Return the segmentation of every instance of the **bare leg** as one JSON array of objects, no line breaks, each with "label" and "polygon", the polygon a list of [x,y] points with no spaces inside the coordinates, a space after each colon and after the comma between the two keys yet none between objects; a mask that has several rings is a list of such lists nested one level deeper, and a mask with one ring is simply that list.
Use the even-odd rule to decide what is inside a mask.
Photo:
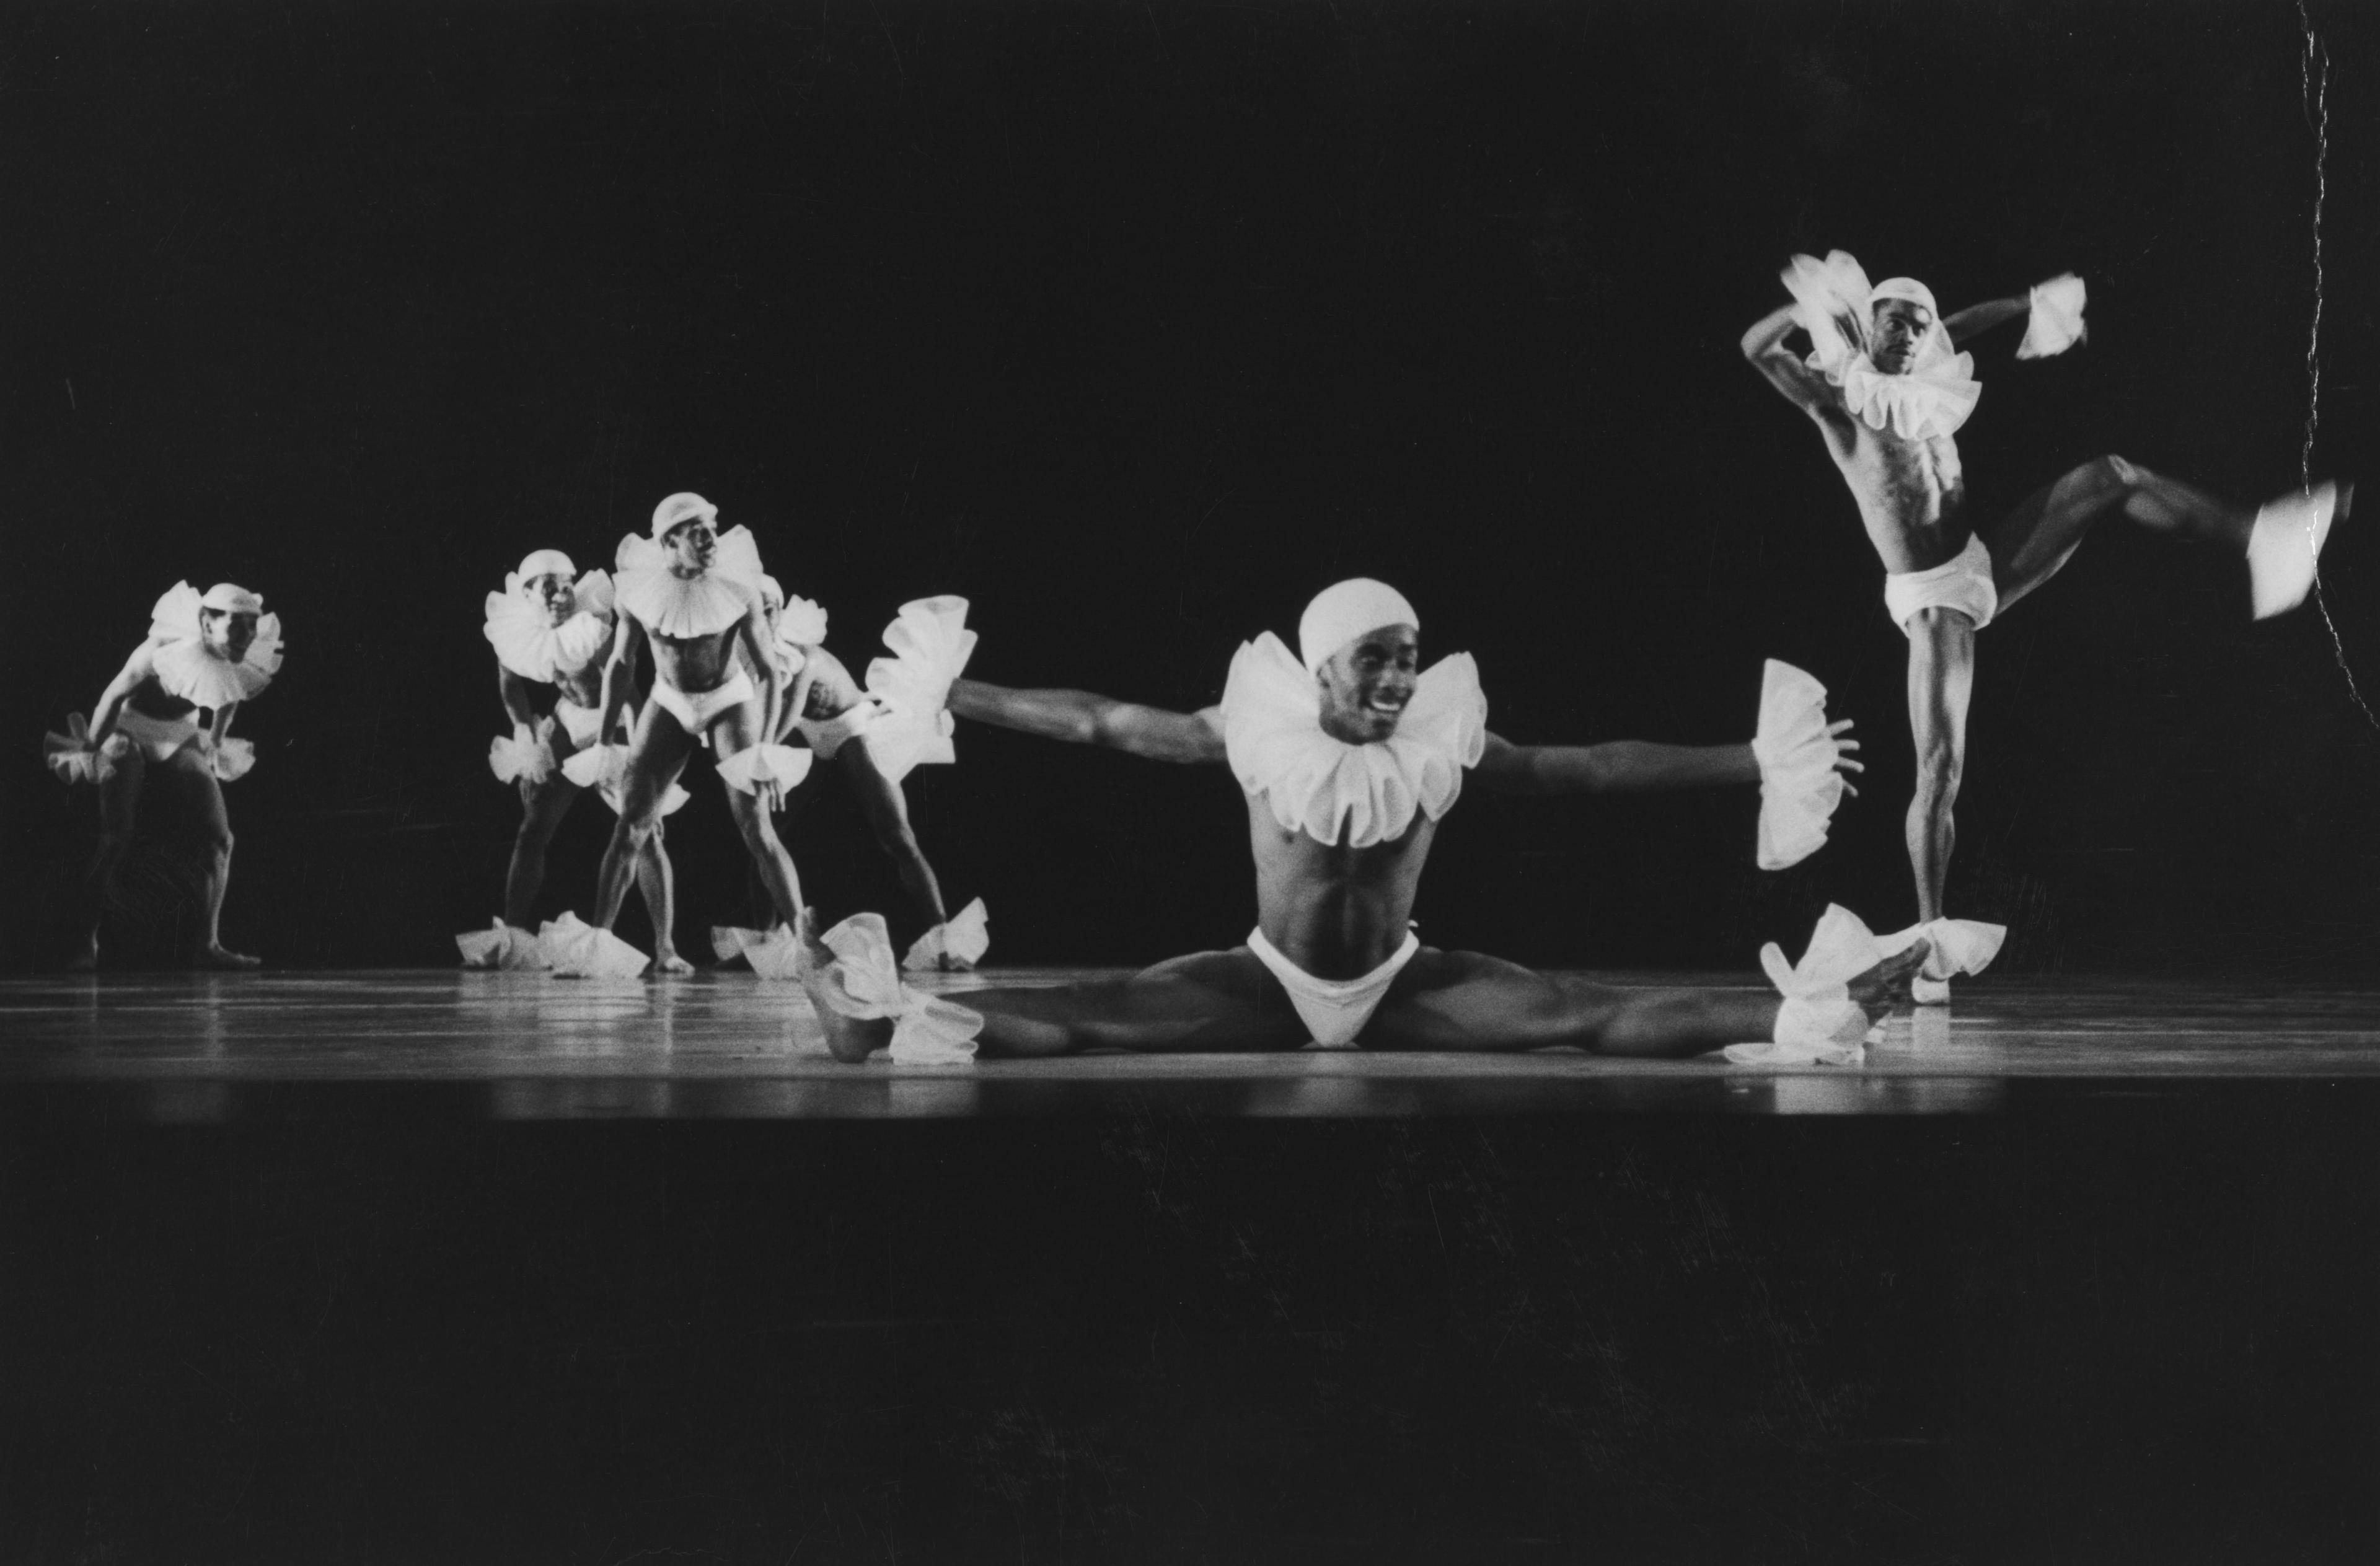
[{"label": "bare leg", "polygon": [[680,976],[693,973],[693,965],[676,952],[674,943],[674,869],[666,850],[664,823],[657,819],[637,863],[637,881],[654,930],[656,973]]},{"label": "bare leg", "polygon": [[[1781,1001],[1754,989],[1621,989],[1539,973],[1480,953],[1424,951],[1406,966],[1362,1037],[1366,1049],[1509,1052],[1567,1045],[1621,1058],[1681,1058],[1705,1053],[1729,1044],[1764,1041],[1773,1037]],[[1852,980],[1850,996],[1874,1017],[1903,997],[1927,947],[1921,942]]]},{"label": "bare leg", "polygon": [[548,848],[552,839],[581,789],[563,775],[557,767],[543,783],[532,783],[524,778],[518,785],[525,813],[516,835],[507,874],[504,917],[506,924],[527,928],[546,873]]},{"label": "bare leg", "polygon": [[1245,948],[1173,958],[1122,981],[1032,989],[997,989],[958,992],[950,999],[987,1017],[979,1046],[985,1056],[1050,1056],[1101,1047],[1138,1051],[1280,1050],[1300,1049],[1311,1036],[1271,976]]},{"label": "bare leg", "polygon": [[898,783],[886,779],[874,761],[864,738],[846,741],[836,752],[877,840],[892,860],[909,898],[933,925],[946,924],[948,917],[938,880],[922,852],[908,818],[905,796]]},{"label": "bare leg", "polygon": [[1915,882],[1921,921],[1942,917],[1948,871],[1955,843],[1953,809],[1962,777],[1966,726],[1973,675],[1974,629],[1972,620],[1955,610],[1929,607],[1911,618],[1906,626],[1909,637],[1908,697],[1916,756],[1916,783],[1906,823],[1906,839]]},{"label": "bare leg", "polygon": [[101,835],[83,884],[78,908],[78,925],[83,938],[81,948],[69,962],[69,971],[90,971],[97,968],[100,929],[105,900],[134,839],[138,805],[147,772],[146,755],[136,743],[113,734],[100,752],[97,783],[101,814]]},{"label": "bare leg", "polygon": [[659,827],[662,796],[676,779],[695,744],[673,715],[650,701],[640,713],[632,740],[618,816],[600,869],[594,924],[607,930],[614,924],[630,882]]},{"label": "bare leg", "polygon": [[[803,905],[796,869],[775,832],[770,810],[762,796],[730,787],[727,791],[730,808],[753,863],[769,892],[780,922],[798,929]],[[722,715],[712,733],[718,759],[724,762],[758,741],[761,726],[760,703],[755,698]]]},{"label": "bare leg", "polygon": [[1984,534],[1993,557],[1995,584],[2002,612],[2058,572],[2096,521],[2114,510],[2150,529],[2182,539],[2215,542],[2245,556],[2255,512],[2233,507],[2206,493],[2110,455],[2083,464],[2026,499],[2008,517]]},{"label": "bare leg", "polygon": [[209,759],[194,746],[179,751],[165,765],[165,770],[194,795],[200,810],[207,864],[203,890],[205,933],[198,960],[201,966],[244,969],[261,966],[259,958],[227,951],[220,941],[220,917],[227,888],[234,841],[222,792]]}]

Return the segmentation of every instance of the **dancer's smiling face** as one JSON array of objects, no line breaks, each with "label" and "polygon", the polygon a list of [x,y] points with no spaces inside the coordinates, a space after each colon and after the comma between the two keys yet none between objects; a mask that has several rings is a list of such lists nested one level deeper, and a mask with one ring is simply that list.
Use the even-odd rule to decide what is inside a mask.
[{"label": "dancer's smiling face", "polygon": [[233,662],[242,662],[257,633],[259,616],[254,613],[201,608],[200,624],[203,639],[209,649]]},{"label": "dancer's smiling face", "polygon": [[569,577],[559,573],[547,573],[530,578],[523,587],[527,594],[542,608],[551,625],[560,626],[571,618],[575,612],[575,588]]},{"label": "dancer's smiling face", "polygon": [[1888,374],[1905,374],[1912,367],[1917,350],[1933,323],[1933,313],[1914,299],[1888,298],[1877,303],[1873,311],[1871,360],[1877,370]]},{"label": "dancer's smiling face", "polygon": [[1391,738],[1415,691],[1418,659],[1417,630],[1411,625],[1397,625],[1367,631],[1336,651],[1315,673],[1320,698],[1320,727],[1332,737],[1350,744],[1380,743]]},{"label": "dancer's smiling face", "polygon": [[683,575],[692,575],[708,569],[715,554],[718,535],[710,522],[698,518],[681,524],[670,530],[663,541],[673,569]]}]

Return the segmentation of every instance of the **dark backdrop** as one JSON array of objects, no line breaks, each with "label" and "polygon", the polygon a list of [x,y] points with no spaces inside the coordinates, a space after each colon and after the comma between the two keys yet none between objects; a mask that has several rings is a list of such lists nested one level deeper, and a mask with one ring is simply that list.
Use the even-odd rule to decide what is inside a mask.
[{"label": "dark backdrop", "polygon": [[[2073,268],[2094,291],[2088,348],[2042,366],[2011,363],[2012,329],[1981,346],[1986,396],[1962,441],[1976,501],[1995,514],[2074,463],[2109,449],[2248,500],[2295,482],[2307,431],[2318,141],[2293,6],[12,6],[1,96],[9,671],[1,709],[11,963],[53,962],[94,811],[42,774],[36,737],[93,700],[176,578],[250,584],[287,623],[285,676],[241,721],[261,763],[231,795],[240,842],[227,933],[280,963],[440,962],[495,909],[516,805],[483,763],[500,721],[479,601],[533,546],[599,564],[666,491],[696,487],[756,530],[778,575],[832,611],[835,646],[859,662],[900,601],[937,590],[973,598],[984,678],[1084,686],[1184,708],[1215,698],[1231,649],[1341,574],[1384,575],[1417,599],[1428,649],[1479,655],[1500,731],[1520,740],[1742,738],[1768,654],[1810,667],[1867,735],[1874,782],[1815,860],[1779,878],[1752,869],[1750,794],[1604,803],[1468,800],[1446,832],[1419,912],[1429,937],[1558,964],[1737,965],[1833,898],[1888,923],[1908,917],[1903,642],[1877,605],[1878,569],[1816,439],[1736,357],[1789,252],[1841,246],[1959,304]],[[2316,611],[2252,626],[2237,565],[2112,528],[1984,642],[1954,904],[2017,925],[2012,965],[2355,968],[2375,930],[2374,745]],[[1229,780],[974,732],[910,788],[930,852],[955,897],[989,896],[1004,960],[1123,962],[1235,938],[1253,908]],[[2315,470],[2354,470],[2372,433],[2374,28],[2352,7],[2314,9],[2331,70]],[[837,781],[824,782],[789,836],[826,909],[905,908]],[[686,932],[747,913],[740,859],[707,773],[674,827]],[[2350,661],[2380,681],[2371,529],[2358,518],[2326,557],[2329,606]],[[605,819],[590,803],[558,844],[547,910],[586,900]]]}]

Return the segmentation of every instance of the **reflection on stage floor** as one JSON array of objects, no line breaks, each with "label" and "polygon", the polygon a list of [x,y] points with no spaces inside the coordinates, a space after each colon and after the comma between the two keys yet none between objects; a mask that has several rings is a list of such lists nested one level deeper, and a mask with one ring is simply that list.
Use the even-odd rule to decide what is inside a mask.
[{"label": "reflection on stage floor", "polygon": [[[0,982],[0,1084],[101,1083],[144,1119],[206,1120],[270,1108],[301,1086],[445,1084],[440,1101],[499,1118],[917,1118],[1096,1111],[1122,1105],[1254,1116],[1357,1116],[1647,1110],[1767,1113],[1988,1112],[2012,1091],[2134,1092],[2215,1078],[2380,1079],[2380,992],[2338,987],[1991,977],[1962,988],[1954,1006],[1902,1012],[1857,1069],[1741,1070],[1714,1056],[1685,1062],[1620,1062],[1563,1050],[1507,1056],[1305,1051],[1281,1055],[1087,1056],[953,1066],[840,1065],[825,1056],[812,1013],[796,985],[730,971],[662,982],[555,979],[542,975],[407,970],[221,976],[152,973]],[[982,983],[1056,983],[1099,974],[1038,969],[929,980],[954,998]],[[1697,975],[1599,975],[1612,983],[1741,982]]]}]

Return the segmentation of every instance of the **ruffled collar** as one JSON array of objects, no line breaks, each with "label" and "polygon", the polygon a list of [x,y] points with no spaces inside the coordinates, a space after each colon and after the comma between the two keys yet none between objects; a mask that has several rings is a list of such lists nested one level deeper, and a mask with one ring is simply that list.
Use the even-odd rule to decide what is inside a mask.
[{"label": "ruffled collar", "polygon": [[1877,370],[1866,353],[1861,352],[1840,358],[1834,368],[1828,368],[1817,354],[1811,355],[1811,365],[1842,390],[1847,409],[1875,431],[1889,427],[1902,439],[1918,440],[1953,435],[1971,415],[1980,396],[1981,386],[1973,377],[1973,355],[1961,352],[1943,357],[1904,374],[1888,374]]},{"label": "ruffled collar", "polygon": [[284,658],[280,623],[277,613],[261,614],[256,632],[242,660],[235,664],[205,641],[200,617],[201,594],[184,581],[161,597],[152,609],[150,637],[157,644],[151,660],[160,686],[169,694],[201,709],[217,710],[254,698],[269,686]]},{"label": "ruffled collar", "polygon": [[580,674],[602,650],[610,636],[613,597],[610,575],[599,569],[584,574],[574,586],[574,596],[581,608],[560,626],[552,625],[542,606],[521,595],[517,577],[508,573],[505,590],[486,595],[484,634],[504,667],[525,679],[544,684]]},{"label": "ruffled collar", "polygon": [[1435,821],[1451,809],[1461,793],[1463,770],[1477,764],[1485,747],[1487,706],[1474,661],[1466,653],[1448,656],[1422,674],[1395,734],[1385,742],[1354,746],[1322,732],[1315,680],[1278,637],[1269,632],[1241,648],[1233,659],[1221,704],[1227,754],[1234,774],[1247,792],[1264,796],[1283,830],[1302,831],[1321,844],[1362,848],[1403,836],[1418,810]]},{"label": "ruffled collar", "polygon": [[619,606],[654,634],[682,639],[708,637],[726,630],[748,614],[759,599],[759,580],[764,572],[757,548],[747,528],[736,527],[721,535],[710,567],[693,577],[682,577],[669,570],[667,551],[638,534],[624,538],[617,552],[615,593]]}]

